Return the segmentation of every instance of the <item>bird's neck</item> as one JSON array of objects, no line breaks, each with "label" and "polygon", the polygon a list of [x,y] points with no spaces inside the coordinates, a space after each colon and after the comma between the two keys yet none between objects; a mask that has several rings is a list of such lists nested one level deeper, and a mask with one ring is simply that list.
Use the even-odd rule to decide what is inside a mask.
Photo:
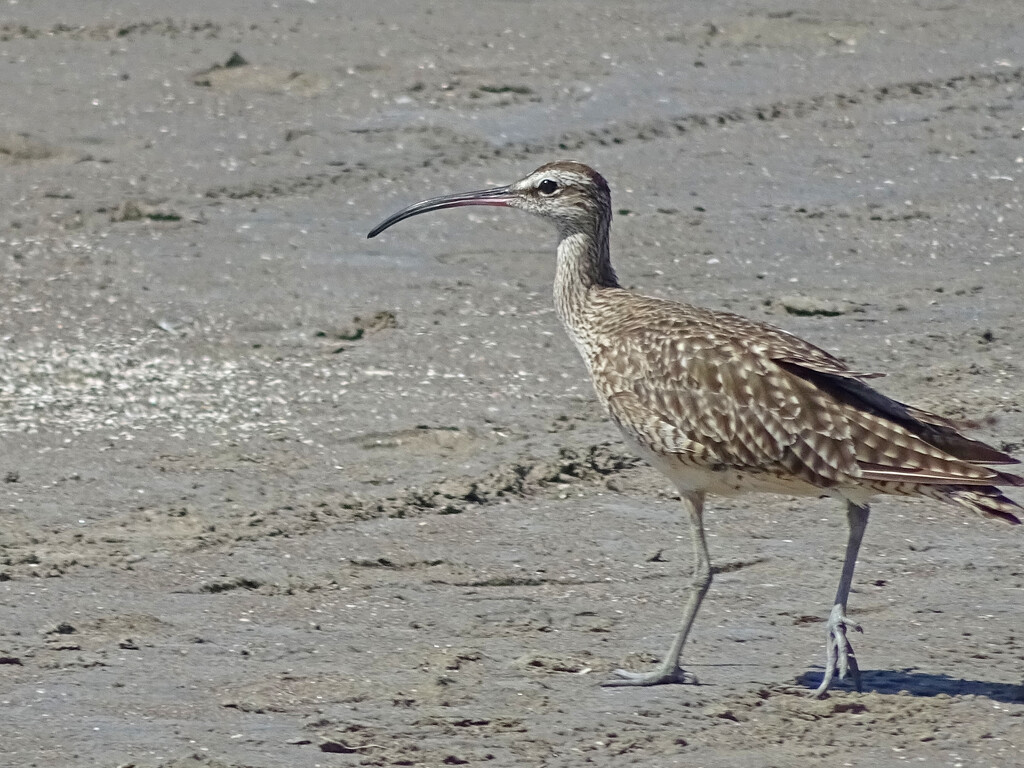
[{"label": "bird's neck", "polygon": [[555,307],[562,322],[575,338],[580,330],[586,314],[587,306],[597,289],[620,287],[611,263],[609,249],[608,226],[605,222],[590,231],[572,230],[562,231],[557,250],[557,263],[554,290]]}]

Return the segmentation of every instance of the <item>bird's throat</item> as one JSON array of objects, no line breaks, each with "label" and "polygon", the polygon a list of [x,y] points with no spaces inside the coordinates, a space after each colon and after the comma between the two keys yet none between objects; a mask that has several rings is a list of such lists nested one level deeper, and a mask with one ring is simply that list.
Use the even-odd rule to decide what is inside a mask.
[{"label": "bird's throat", "polygon": [[581,320],[593,288],[618,288],[618,282],[610,260],[607,235],[596,238],[588,232],[564,233],[557,247],[557,261],[554,291],[555,307],[562,321],[570,328]]}]

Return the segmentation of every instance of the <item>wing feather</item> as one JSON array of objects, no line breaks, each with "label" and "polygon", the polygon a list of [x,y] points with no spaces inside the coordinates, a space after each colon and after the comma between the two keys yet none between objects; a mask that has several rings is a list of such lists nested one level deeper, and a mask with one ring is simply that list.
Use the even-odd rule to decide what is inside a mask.
[{"label": "wing feather", "polygon": [[604,318],[616,317],[614,328],[595,322],[598,332],[588,357],[598,391],[618,425],[642,444],[712,470],[723,467],[795,477],[819,488],[874,482],[975,486],[1024,483],[1022,479],[980,465],[1018,463],[1010,456],[959,433],[954,422],[894,400],[870,387],[864,380],[877,375],[852,372],[840,359],[784,331],[728,314],[627,294],[632,305],[625,311],[602,313]]}]

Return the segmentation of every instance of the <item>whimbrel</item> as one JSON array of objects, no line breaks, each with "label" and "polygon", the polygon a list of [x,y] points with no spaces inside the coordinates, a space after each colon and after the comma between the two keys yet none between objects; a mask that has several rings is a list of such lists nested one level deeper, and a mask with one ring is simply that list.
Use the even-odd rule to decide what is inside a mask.
[{"label": "whimbrel", "polygon": [[892,399],[864,383],[874,375],[853,372],[840,359],[778,328],[732,314],[639,295],[620,287],[609,256],[610,189],[601,175],[579,162],[563,161],[546,164],[509,186],[432,198],[399,210],[368,233],[371,239],[401,220],[429,211],[469,205],[506,206],[537,214],[555,223],[559,234],[554,292],[556,311],[589,370],[598,398],[631,447],[670,479],[678,490],[690,522],[695,558],[689,593],[678,632],[658,669],[644,673],[619,670],[605,685],[645,686],[686,681],[680,658],[693,622],[713,578],[702,519],[706,494],[734,495],[752,491],[814,496],[831,495],[846,501],[849,533],[838,589],[827,623],[826,669],[815,696],[823,696],[835,679],[850,676],[860,691],[860,672],[846,632],[861,628],[847,617],[847,604],[857,556],[869,516],[869,499],[878,494],[923,496],[1016,524],[1021,507],[1001,493],[997,486],[1023,486],[1024,478],[986,466],[1020,463],[1009,455],[961,434],[951,421]]}]

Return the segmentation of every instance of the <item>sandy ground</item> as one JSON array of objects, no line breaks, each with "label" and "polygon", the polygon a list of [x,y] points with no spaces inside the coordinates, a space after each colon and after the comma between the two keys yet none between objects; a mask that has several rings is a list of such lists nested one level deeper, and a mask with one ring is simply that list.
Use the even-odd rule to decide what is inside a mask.
[{"label": "sandy ground", "polygon": [[1024,766],[1024,560],[1020,530],[924,502],[882,499],[874,507],[851,602],[866,690],[808,700],[823,668],[823,626],[838,578],[846,522],[838,503],[771,496],[712,501],[707,523],[717,576],[685,660],[701,685],[632,690],[598,687],[611,668],[653,663],[672,636],[691,561],[688,533],[667,483],[628,454],[602,415],[550,305],[554,235],[544,223],[510,211],[446,212],[408,222],[372,242],[364,234],[387,213],[424,196],[509,182],[547,161],[572,156],[608,176],[615,199],[614,254],[626,285],[778,323],[868,370],[889,371],[884,391],[954,417],[976,418],[979,436],[1024,457],[1022,295],[1024,256],[1024,26],[1018,0],[599,2],[186,2],[12,1],[0,12],[0,266],[0,764],[7,766],[708,766]]}]

